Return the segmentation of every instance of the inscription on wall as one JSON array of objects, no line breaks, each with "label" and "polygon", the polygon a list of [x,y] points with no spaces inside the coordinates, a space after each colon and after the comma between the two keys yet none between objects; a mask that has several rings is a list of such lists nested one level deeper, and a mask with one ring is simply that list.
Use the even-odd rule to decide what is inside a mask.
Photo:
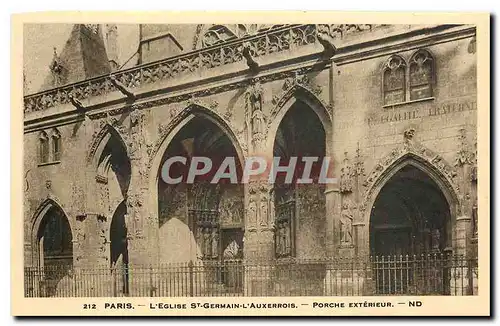
[{"label": "inscription on wall", "polygon": [[372,116],[367,119],[368,125],[375,125],[416,119],[428,117],[444,115],[467,111],[477,110],[477,102],[473,99],[468,101],[460,101],[452,102],[436,105],[429,107],[412,108],[411,110],[398,110],[397,108],[390,112],[384,112]]}]

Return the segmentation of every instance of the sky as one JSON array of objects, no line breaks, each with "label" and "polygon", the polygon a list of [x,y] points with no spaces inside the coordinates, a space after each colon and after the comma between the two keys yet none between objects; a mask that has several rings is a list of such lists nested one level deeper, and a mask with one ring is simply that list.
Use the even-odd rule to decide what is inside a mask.
[{"label": "sky", "polygon": [[[49,65],[53,57],[53,49],[56,48],[58,53],[60,54],[65,43],[69,37],[74,24],[25,24],[24,29],[23,52],[23,67],[27,85],[26,94],[35,93],[39,91],[46,77],[49,73]],[[120,65],[124,64],[137,50],[139,41],[139,25],[135,24],[118,24],[118,57]],[[103,29],[105,25],[101,25]]]}]

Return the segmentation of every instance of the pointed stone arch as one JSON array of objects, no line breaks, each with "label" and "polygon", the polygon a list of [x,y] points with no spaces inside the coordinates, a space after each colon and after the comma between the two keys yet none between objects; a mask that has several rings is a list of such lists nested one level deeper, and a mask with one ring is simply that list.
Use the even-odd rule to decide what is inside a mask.
[{"label": "pointed stone arch", "polygon": [[272,150],[277,131],[283,118],[291,107],[298,101],[302,102],[315,112],[321,122],[325,132],[327,153],[331,149],[332,125],[331,108],[327,105],[315,94],[304,85],[300,84],[300,80],[296,78],[292,81],[285,81],[284,87],[285,91],[278,98],[273,101],[275,104],[270,114],[267,125],[267,143],[265,147]]},{"label": "pointed stone arch", "polygon": [[74,242],[75,227],[74,223],[68,216],[62,206],[57,199],[52,196],[51,197],[44,199],[40,204],[33,215],[31,221],[30,237],[32,248],[32,262],[33,266],[39,265],[39,259],[40,253],[38,244],[39,236],[44,220],[49,212],[54,209],[60,214],[61,218],[64,218],[68,225],[70,233],[71,238]]},{"label": "pointed stone arch", "polygon": [[241,143],[235,134],[234,129],[229,122],[224,119],[216,112],[199,103],[191,103],[181,111],[169,122],[167,126],[161,129],[160,134],[158,138],[149,151],[149,159],[147,172],[149,195],[149,212],[157,219],[159,215],[158,210],[158,199],[157,190],[160,173],[159,172],[162,161],[162,157],[174,138],[182,129],[185,126],[196,117],[201,117],[207,119],[221,129],[224,134],[228,137],[236,151],[239,160],[243,165],[244,159],[244,152],[241,146]]},{"label": "pointed stone arch", "polygon": [[115,191],[115,199],[120,195],[119,201],[126,198],[130,185],[132,173],[131,169],[130,150],[126,136],[123,132],[124,128],[116,118],[110,118],[99,123],[103,126],[94,134],[87,157],[87,173],[89,179],[95,179],[94,183],[88,185],[87,191],[90,198],[90,207],[95,206],[91,210],[98,212],[104,216],[111,214],[110,209],[111,209],[109,176],[113,175],[118,183],[119,193]]},{"label": "pointed stone arch", "polygon": [[107,123],[93,136],[89,150],[87,156],[87,163],[93,166],[97,169],[99,158],[110,138],[113,137],[120,143],[127,154],[129,153],[129,149],[122,135],[115,126],[111,123]]},{"label": "pointed stone arch", "polygon": [[50,196],[44,199],[38,206],[35,212],[32,216],[31,221],[32,227],[31,225],[32,235],[33,231],[37,232],[42,220],[45,215],[51,208],[55,208],[62,212],[67,219],[71,229],[72,233],[74,233],[74,226],[71,220],[67,218],[66,212],[58,199],[54,196]]},{"label": "pointed stone arch", "polygon": [[455,230],[460,213],[460,205],[459,188],[457,182],[457,174],[454,168],[442,157],[428,148],[417,142],[412,139],[412,134],[408,139],[405,131],[405,143],[395,148],[378,162],[368,175],[363,185],[364,191],[360,197],[364,200],[360,203],[359,212],[353,224],[356,228],[356,241],[357,255],[364,257],[370,256],[371,240],[371,226],[372,210],[379,196],[382,192],[386,184],[388,184],[397,173],[408,167],[414,168],[421,172],[432,180],[436,187],[436,190],[440,192],[447,205],[447,222],[448,227],[447,244],[454,247],[457,235]]},{"label": "pointed stone arch", "polygon": [[168,125],[161,130],[158,138],[149,151],[148,176],[153,177],[158,170],[163,153],[177,133],[189,122],[196,117],[202,117],[207,119],[219,127],[228,137],[236,150],[240,162],[244,162],[244,151],[241,145],[241,141],[236,135],[234,126],[233,126],[216,112],[200,104],[192,103],[175,116],[168,124]]},{"label": "pointed stone arch", "polygon": [[369,223],[371,208],[382,188],[394,175],[404,167],[410,165],[424,172],[434,181],[445,197],[451,210],[451,216],[458,216],[460,207],[459,202],[459,187],[456,179],[457,173],[453,167],[441,156],[419,143],[412,140],[406,140],[403,145],[395,148],[387,155],[379,161],[368,175],[366,180],[363,185],[366,189],[361,197],[365,199],[360,208],[362,213],[360,217],[364,220],[358,222],[368,225]]}]

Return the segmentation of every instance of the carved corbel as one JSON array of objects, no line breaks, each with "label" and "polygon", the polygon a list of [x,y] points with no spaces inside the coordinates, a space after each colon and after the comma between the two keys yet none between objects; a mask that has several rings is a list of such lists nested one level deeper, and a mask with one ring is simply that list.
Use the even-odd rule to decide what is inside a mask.
[{"label": "carved corbel", "polygon": [[248,42],[243,44],[242,54],[243,56],[246,60],[246,62],[251,71],[255,73],[256,72],[259,70],[259,64],[255,61],[250,52],[250,45]]},{"label": "carved corbel", "polygon": [[328,59],[334,56],[336,52],[336,47],[333,42],[333,40],[328,34],[324,33],[318,33],[317,38],[320,43],[323,47],[324,48],[323,53],[323,58]]},{"label": "carved corbel", "polygon": [[127,88],[118,80],[116,78],[114,75],[110,75],[110,80],[113,85],[124,95],[126,96],[128,101],[133,102],[131,101],[135,101],[136,97],[134,93],[132,92]]}]

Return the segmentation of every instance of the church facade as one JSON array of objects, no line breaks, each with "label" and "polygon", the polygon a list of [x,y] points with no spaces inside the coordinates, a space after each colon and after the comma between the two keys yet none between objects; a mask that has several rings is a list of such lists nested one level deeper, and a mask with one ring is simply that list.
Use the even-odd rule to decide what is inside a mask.
[{"label": "church facade", "polygon": [[[63,51],[54,53],[49,75],[39,93],[24,95],[24,232],[25,290],[28,296],[56,295],[58,287],[72,288],[65,295],[187,295],[179,284],[203,296],[209,289],[249,295],[294,294],[294,283],[300,283],[299,295],[345,295],[339,284],[352,295],[373,294],[419,293],[419,279],[438,278],[430,294],[477,294],[477,269],[470,263],[477,258],[477,92],[475,27],[462,25],[394,25],[348,24],[264,25],[251,24],[207,25],[142,25],[134,65],[122,69],[116,58],[116,25],[75,25]],[[212,184],[199,179],[192,184],[166,184],[161,177],[163,163],[172,156],[223,158],[234,156],[239,172],[248,157],[329,157],[338,183],[289,184],[256,179],[236,184]],[[76,281],[81,271],[97,269],[103,285]],[[50,291],[46,287],[51,269],[59,271]],[[180,279],[173,277],[174,269],[183,271]],[[139,277],[145,269],[158,271]],[[433,268],[414,267],[431,263]],[[456,256],[465,263],[457,267]]]}]

